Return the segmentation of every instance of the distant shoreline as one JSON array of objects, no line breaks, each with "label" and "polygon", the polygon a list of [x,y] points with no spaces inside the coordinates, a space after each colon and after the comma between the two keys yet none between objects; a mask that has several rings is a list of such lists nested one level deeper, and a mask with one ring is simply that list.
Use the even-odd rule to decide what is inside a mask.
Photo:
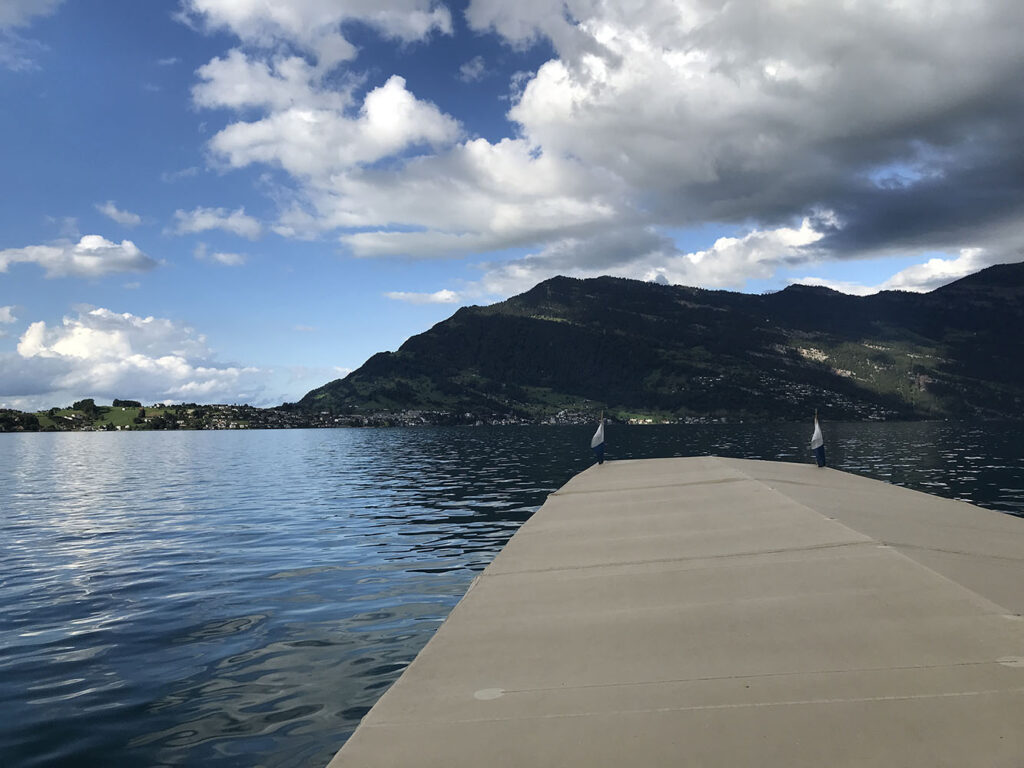
[{"label": "distant shoreline", "polygon": [[[553,415],[534,417],[413,410],[339,414],[328,412],[311,413],[284,406],[264,408],[247,405],[156,404],[149,406],[93,406],[89,408],[52,408],[46,411],[24,412],[11,409],[0,409],[0,432],[134,432],[157,431],[208,431],[452,426],[559,426],[590,425],[596,422],[597,416],[585,411],[562,412]],[[774,419],[701,415],[672,418],[657,416],[624,415],[613,412],[606,415],[610,424],[644,426],[797,423],[801,420],[786,418]],[[856,420],[842,419],[832,421],[865,423],[939,421],[943,419],[892,419],[868,418]]]}]

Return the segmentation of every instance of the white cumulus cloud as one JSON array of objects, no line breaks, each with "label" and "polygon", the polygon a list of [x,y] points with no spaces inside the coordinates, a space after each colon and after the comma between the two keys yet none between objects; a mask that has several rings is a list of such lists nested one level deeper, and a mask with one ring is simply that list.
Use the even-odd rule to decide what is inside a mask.
[{"label": "white cumulus cloud", "polygon": [[176,234],[191,234],[216,229],[224,230],[249,239],[255,239],[259,237],[262,231],[262,226],[258,220],[246,214],[243,206],[234,211],[229,211],[225,208],[213,208],[197,207],[191,211],[177,210],[174,215],[177,223],[175,229]]},{"label": "white cumulus cloud", "polygon": [[141,223],[142,219],[140,215],[124,210],[118,209],[113,201],[109,201],[95,206],[97,210],[105,215],[112,220],[125,226],[135,226]]},{"label": "white cumulus cloud", "polygon": [[[234,49],[200,68],[192,96],[197,107],[263,113],[256,119],[236,120],[218,131],[208,143],[212,158],[233,168],[264,164],[284,169],[297,183],[296,194],[280,196],[293,202],[281,212],[273,231],[286,236],[311,237],[339,229],[341,241],[357,256],[452,256],[531,244],[571,233],[621,214],[620,183],[600,169],[591,169],[573,158],[546,153],[528,141],[512,138],[492,143],[482,139],[464,140],[460,122],[410,92],[404,78],[395,74],[367,92],[360,103],[352,99],[353,79],[326,78],[320,60]],[[249,8],[225,24],[245,42],[257,34],[248,25],[255,15],[265,23],[268,17]],[[302,38],[293,23],[274,16],[273,33],[301,46]],[[478,76],[483,59],[469,63],[466,74]],[[289,5],[300,16],[312,8]]]},{"label": "white cumulus cloud", "polygon": [[268,61],[249,57],[239,49],[232,49],[224,58],[216,57],[196,71],[201,81],[192,88],[192,100],[198,107],[240,109],[254,107],[285,109],[293,107],[341,109],[348,103],[348,94],[319,87],[322,73],[300,56],[274,57]]},{"label": "white cumulus cloud", "polygon": [[[1022,245],[1023,237],[1010,226],[1024,215],[1017,147],[1024,141],[1024,93],[1014,86],[1024,65],[1024,15],[1017,0],[984,0],[966,5],[925,0],[824,0],[811,4],[666,0],[632,3],[471,0],[464,15],[474,31],[493,32],[515,47],[549,42],[555,55],[512,85],[509,137],[496,140],[468,139],[455,119],[416,96],[399,76],[372,90],[363,104],[354,103],[352,81],[323,75],[332,65],[357,55],[341,32],[344,19],[365,20],[387,35],[409,39],[449,28],[428,2],[345,3],[304,0],[269,5],[258,0],[194,0],[187,4],[193,19],[234,33],[243,45],[201,68],[193,97],[198,107],[261,111],[228,124],[209,142],[212,156],[232,167],[268,165],[287,171],[295,188],[274,229],[282,235],[307,237],[333,231],[356,256],[451,257],[528,246],[536,254],[578,254],[571,266],[588,271],[585,250],[567,245],[610,234],[619,243],[632,232],[665,234],[711,221],[741,232],[738,241],[707,249],[706,262],[684,272],[735,283],[763,274],[773,260],[734,256],[757,247],[764,232],[780,232],[818,209],[835,211],[833,224],[816,228],[819,259],[849,258]],[[471,80],[483,73],[483,60],[471,60],[457,74]],[[399,25],[402,10],[416,24]],[[302,60],[281,51],[304,51]]]},{"label": "white cumulus cloud", "polygon": [[457,144],[444,154],[416,158],[400,169],[367,171],[332,179],[332,188],[320,190],[312,195],[319,222],[332,227],[384,227],[400,213],[398,220],[415,231],[406,231],[391,227],[341,236],[356,256],[391,256],[444,257],[527,245],[590,232],[623,222],[616,182],[572,158],[534,152],[526,141],[509,138],[493,144],[482,138]]},{"label": "white cumulus cloud", "polygon": [[853,295],[869,295],[886,290],[897,290],[915,292],[927,292],[996,264],[1004,262],[1005,258],[981,248],[969,248],[960,250],[959,255],[952,257],[933,257],[922,263],[903,269],[881,283],[874,285],[866,285],[852,282],[836,281],[809,276],[795,281],[803,284],[822,286]]},{"label": "white cumulus cloud", "polygon": [[478,264],[483,273],[479,279],[458,286],[458,290],[445,289],[432,293],[393,292],[386,294],[389,298],[420,303],[502,298],[527,290],[542,281],[558,275],[585,278],[606,275],[671,284],[719,288],[742,289],[746,280],[769,277],[779,268],[814,262],[820,256],[814,246],[823,236],[808,217],[795,226],[752,231],[741,237],[721,237],[708,249],[691,252],[681,252],[671,239],[652,228],[618,229],[582,237],[564,238],[522,258]]},{"label": "white cumulus cloud", "polygon": [[6,306],[0,306],[0,324],[10,324],[16,322],[17,319],[13,313],[14,307],[10,305]]},{"label": "white cumulus cloud", "polygon": [[42,321],[32,322],[19,339],[16,357],[5,360],[0,375],[0,396],[11,398],[33,398],[39,407],[85,396],[107,399],[129,397],[152,402],[161,400],[224,402],[252,400],[262,388],[263,374],[258,368],[222,364],[215,361],[204,337],[192,329],[167,319],[116,312],[103,308],[81,309],[77,315],[64,317],[61,323],[52,325]]},{"label": "white cumulus cloud", "polygon": [[85,235],[76,243],[69,240],[60,240],[48,245],[38,245],[0,251],[0,272],[6,272],[12,263],[34,263],[44,268],[47,278],[62,277],[97,277],[120,272],[145,272],[157,266],[157,262],[141,251],[132,241],[124,240],[119,243],[109,241],[98,235]]},{"label": "white cumulus cloud", "polygon": [[[233,167],[243,167],[256,162],[279,166],[295,176],[323,180],[353,167],[369,164],[419,145],[440,146],[451,143],[459,134],[458,122],[440,112],[435,105],[418,100],[405,88],[405,79],[394,75],[381,86],[368,92],[358,113],[351,117],[339,108],[319,108],[300,103],[271,111],[269,115],[257,121],[231,123],[210,140],[210,149]],[[255,89],[264,93],[267,105],[273,106],[285,96],[275,96],[272,89]],[[295,95],[314,103],[319,94],[307,89],[295,91]],[[212,90],[202,92],[205,98],[213,99]]]},{"label": "white cumulus cloud", "polygon": [[265,0],[184,0],[186,17],[211,29],[227,29],[250,45],[272,48],[283,42],[297,46],[316,57],[322,67],[328,68],[355,57],[357,48],[342,33],[343,22],[358,21],[370,25],[386,36],[409,42],[423,39],[435,32],[450,34],[452,30],[451,17],[447,7],[431,0],[348,0],[342,3],[335,0],[292,0],[272,3]]},{"label": "white cumulus cloud", "polygon": [[993,264],[990,255],[980,248],[962,249],[957,257],[949,258],[932,258],[925,262],[905,269],[890,277],[882,286],[882,290],[900,290],[920,292],[926,292],[971,274]]}]

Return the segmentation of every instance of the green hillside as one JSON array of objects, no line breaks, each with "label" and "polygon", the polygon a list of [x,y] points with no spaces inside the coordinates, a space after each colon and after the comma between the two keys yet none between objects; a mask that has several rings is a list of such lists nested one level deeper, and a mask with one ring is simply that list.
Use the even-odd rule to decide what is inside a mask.
[{"label": "green hillside", "polygon": [[396,352],[378,353],[352,374],[307,393],[296,409],[343,414],[418,410],[489,419],[507,416],[541,418],[563,411],[592,411],[603,407],[620,417],[767,419],[803,418],[817,406],[834,419],[968,417],[1021,417],[1024,383],[1024,264],[995,266],[927,294],[888,292],[858,298],[822,288],[794,286],[773,294],[755,295],[670,286],[607,277],[583,280],[560,277],[546,281],[525,293],[492,306],[464,308],[429,330],[411,338]]}]

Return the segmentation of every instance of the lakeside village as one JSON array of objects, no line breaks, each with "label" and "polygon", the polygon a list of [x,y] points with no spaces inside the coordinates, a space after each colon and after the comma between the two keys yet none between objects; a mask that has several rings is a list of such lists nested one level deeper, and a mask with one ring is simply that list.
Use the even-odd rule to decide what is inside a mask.
[{"label": "lakeside village", "polygon": [[[463,426],[504,425],[581,425],[594,423],[600,410],[604,410],[609,422],[642,425],[669,424],[708,424],[767,420],[748,413],[732,414],[723,409],[711,413],[675,414],[608,409],[602,404],[586,399],[556,411],[550,407],[530,412],[519,410],[503,413],[432,409],[409,409],[394,411],[349,406],[343,411],[305,408],[292,403],[267,408],[234,404],[159,403],[147,406],[136,400],[114,399],[110,406],[98,405],[90,398],[78,401],[67,407],[31,412],[0,408],[0,432],[110,431],[269,429],[366,427]],[[805,402],[815,402],[848,420],[863,421],[885,421],[906,418],[906,414],[875,403],[855,401],[844,393],[805,385],[764,380],[761,384],[782,392],[796,407]],[[780,413],[776,420],[787,420],[787,414]]]},{"label": "lakeside village", "polygon": [[[558,425],[591,424],[595,420],[593,408],[561,410],[554,414],[542,417],[521,416],[514,414],[480,414],[425,410],[375,411],[336,414],[327,410],[311,412],[288,405],[266,408],[233,404],[164,404],[143,405],[140,401],[115,399],[111,406],[97,405],[93,399],[85,399],[63,408],[56,407],[37,412],[25,412],[0,408],[0,432],[108,431],[266,429],[415,426],[464,426],[546,424]],[[725,417],[697,416],[673,419],[636,415],[608,415],[610,420],[633,424],[715,423],[727,421]]]}]

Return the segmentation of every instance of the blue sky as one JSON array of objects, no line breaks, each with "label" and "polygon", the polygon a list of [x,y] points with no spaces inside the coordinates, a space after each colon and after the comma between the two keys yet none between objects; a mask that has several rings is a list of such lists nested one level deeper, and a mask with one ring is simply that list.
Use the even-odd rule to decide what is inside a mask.
[{"label": "blue sky", "polygon": [[0,0],[0,180],[0,407],[43,408],[82,397],[271,404],[293,400],[450,315],[460,305],[499,301],[556,274],[619,277],[760,292],[803,280],[861,294],[886,289],[927,290],[989,265],[1022,260],[1021,37],[1024,15],[1016,0],[940,5],[926,0],[792,3],[653,1],[643,3],[386,0],[153,0]]}]

